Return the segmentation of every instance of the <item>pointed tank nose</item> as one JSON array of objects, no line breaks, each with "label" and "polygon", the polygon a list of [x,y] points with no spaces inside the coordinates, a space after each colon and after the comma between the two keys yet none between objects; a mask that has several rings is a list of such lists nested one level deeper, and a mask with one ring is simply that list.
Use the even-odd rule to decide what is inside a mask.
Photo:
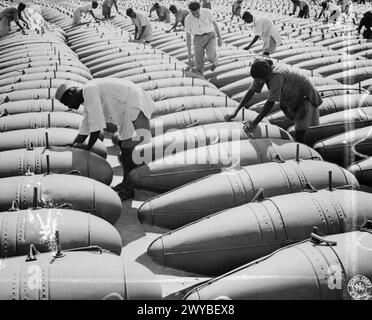
[{"label": "pointed tank nose", "polygon": [[155,262],[159,264],[164,266],[165,264],[165,256],[164,245],[162,237],[158,237],[160,238],[155,239],[150,245],[147,250],[147,252],[151,259]]},{"label": "pointed tank nose", "polygon": [[138,216],[139,220],[142,225],[146,225],[152,227],[153,225],[153,212],[151,204],[151,201],[145,201],[140,207],[138,211]]},{"label": "pointed tank nose", "polygon": [[122,241],[119,232],[109,223],[101,218],[90,215],[89,220],[89,233],[90,245],[96,245],[106,249],[118,255],[122,254],[121,253],[122,245]]}]

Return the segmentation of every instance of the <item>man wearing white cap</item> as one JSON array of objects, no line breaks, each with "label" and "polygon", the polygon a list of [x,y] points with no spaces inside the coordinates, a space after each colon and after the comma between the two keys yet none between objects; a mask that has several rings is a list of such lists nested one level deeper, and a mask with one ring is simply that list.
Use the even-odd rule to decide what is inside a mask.
[{"label": "man wearing white cap", "polygon": [[[79,133],[76,137],[73,143],[74,147],[90,150],[98,139],[101,130],[106,128],[106,123],[112,123],[118,127],[118,136],[120,141],[119,145],[121,150],[123,167],[124,171],[123,178],[123,182],[113,188],[118,193],[122,200],[134,197],[134,189],[127,185],[127,179],[129,171],[138,165],[134,163],[132,153],[135,146],[151,137],[149,120],[155,108],[155,104],[149,95],[145,91],[129,80],[112,78],[104,78],[91,80],[81,87],[72,86],[67,84],[62,84],[57,90],[55,96],[61,103],[72,109],[78,109],[82,103],[84,107],[83,119],[79,129]],[[83,143],[90,134],[90,138],[86,147]]]}]

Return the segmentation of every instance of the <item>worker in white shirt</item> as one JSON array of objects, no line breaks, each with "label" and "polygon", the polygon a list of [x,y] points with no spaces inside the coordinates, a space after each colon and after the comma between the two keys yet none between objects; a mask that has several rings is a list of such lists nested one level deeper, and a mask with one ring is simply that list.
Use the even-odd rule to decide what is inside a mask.
[{"label": "worker in white shirt", "polygon": [[232,5],[232,13],[231,20],[233,20],[233,17],[236,16],[240,17],[241,16],[241,12],[242,4],[243,0],[235,0]]},{"label": "worker in white shirt", "polygon": [[132,20],[133,25],[134,24],[135,28],[135,32],[134,36],[135,40],[141,41],[148,42],[152,39],[153,36],[152,31],[152,27],[150,22],[148,18],[143,14],[136,12],[134,12],[132,8],[128,8],[126,11],[127,16],[129,16]]},{"label": "worker in white shirt", "polygon": [[261,38],[264,42],[263,47],[263,54],[268,56],[275,51],[277,46],[281,45],[282,42],[281,37],[279,32],[273,23],[269,18],[263,17],[253,17],[251,13],[246,10],[243,14],[242,19],[247,23],[252,23],[253,21],[254,27],[254,32],[255,36],[251,42],[248,46],[243,49],[249,50],[257,40]]},{"label": "worker in white shirt", "polygon": [[[204,63],[205,53],[207,54],[207,58],[212,64],[211,70],[213,71],[218,65],[218,61],[216,49],[216,34],[218,41],[218,46],[222,46],[222,41],[219,29],[211,10],[203,8],[200,8],[200,4],[197,2],[192,2],[189,4],[190,14],[185,18],[186,40],[188,51],[188,57],[190,66],[194,65],[196,74],[204,75]],[[192,59],[191,44],[191,36],[193,36],[194,55],[194,59]]]},{"label": "worker in white shirt", "polygon": [[[134,197],[134,189],[127,184],[128,175],[130,170],[143,163],[136,163],[133,159],[133,150],[136,145],[151,139],[150,120],[152,113],[155,109],[155,104],[149,95],[141,88],[129,80],[114,78],[103,78],[101,79],[94,79],[79,87],[71,86],[67,83],[60,85],[57,90],[55,96],[58,100],[69,108],[74,109],[78,109],[82,103],[84,106],[83,119],[79,128],[79,132],[74,141],[72,146],[75,147],[90,150],[96,142],[99,136],[101,130],[106,128],[107,123],[112,123],[118,127],[118,136],[120,141],[121,157],[124,173],[122,182],[113,188],[118,193],[122,200]],[[87,145],[83,144],[89,134],[89,141]]]},{"label": "worker in white shirt", "polygon": [[157,15],[158,15],[159,21],[163,21],[167,23],[170,23],[170,10],[163,5],[158,4],[160,3],[155,3],[150,9],[149,17],[151,17],[152,12],[155,11],[156,11]]},{"label": "worker in white shirt", "polygon": [[169,8],[169,11],[176,16],[175,17],[175,21],[174,25],[170,29],[166,31],[167,33],[175,29],[178,25],[180,23],[183,25],[181,26],[185,26],[185,21],[186,17],[190,14],[190,11],[186,9],[181,8],[177,9],[175,5],[171,5]]},{"label": "worker in white shirt", "polygon": [[86,13],[90,13],[97,23],[99,20],[99,19],[95,17],[94,12],[93,14],[93,9],[96,9],[98,6],[98,2],[94,0],[92,2],[79,7],[73,10],[73,18],[71,27],[73,27],[79,25],[81,22],[81,18],[83,13],[88,14]]},{"label": "worker in white shirt", "polygon": [[328,19],[329,22],[336,22],[339,17],[340,17],[341,13],[341,12],[340,8],[336,5],[332,3],[329,3],[324,1],[324,2],[321,3],[322,9],[317,19],[318,21],[323,14],[325,17],[325,12],[328,11],[329,11],[330,15]]},{"label": "worker in white shirt", "polygon": [[111,12],[112,6],[115,6],[117,13],[120,14],[117,3],[117,0],[104,0],[102,4],[102,15],[106,18],[110,18],[111,16]]}]

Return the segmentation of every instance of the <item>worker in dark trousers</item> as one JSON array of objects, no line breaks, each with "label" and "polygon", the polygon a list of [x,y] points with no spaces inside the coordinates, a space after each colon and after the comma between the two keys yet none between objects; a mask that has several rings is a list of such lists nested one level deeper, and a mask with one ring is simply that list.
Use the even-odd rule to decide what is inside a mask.
[{"label": "worker in dark trousers", "polygon": [[251,67],[251,75],[254,79],[252,84],[236,109],[234,113],[226,116],[226,120],[229,121],[235,118],[241,108],[245,107],[254,95],[254,93],[260,93],[265,83],[269,90],[269,96],[262,110],[252,123],[246,122],[244,125],[244,131],[250,135],[253,130],[258,124],[270,111],[277,100],[280,104],[280,107],[287,117],[295,123],[295,140],[299,142],[304,142],[306,130],[311,126],[315,126],[319,124],[319,107],[322,103],[321,96],[311,81],[306,76],[290,67],[282,65],[274,65],[271,60],[261,58],[255,60]]},{"label": "worker in dark trousers", "polygon": [[241,13],[242,5],[243,0],[235,0],[232,5],[232,13],[231,20],[233,20],[234,16],[236,16],[241,17]]},{"label": "worker in dark trousers", "polygon": [[291,0],[293,4],[293,10],[291,14],[289,15],[295,15],[296,11],[297,11],[297,7],[299,8],[299,12],[298,17],[303,18],[309,18],[309,5],[307,1],[303,0]]}]

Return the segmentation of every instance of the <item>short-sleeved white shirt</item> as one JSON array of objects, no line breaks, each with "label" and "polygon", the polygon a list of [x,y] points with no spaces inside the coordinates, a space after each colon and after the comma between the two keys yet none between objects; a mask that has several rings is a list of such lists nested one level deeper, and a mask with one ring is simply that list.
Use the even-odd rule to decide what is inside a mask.
[{"label": "short-sleeved white shirt", "polygon": [[270,37],[273,37],[276,43],[276,45],[280,45],[282,42],[281,37],[279,32],[273,23],[269,18],[263,17],[257,17],[259,18],[254,18],[254,31],[255,35],[260,36],[261,38],[265,43],[270,41]]},{"label": "short-sleeved white shirt", "polygon": [[201,8],[200,11],[200,17],[198,18],[194,17],[191,13],[185,18],[185,28],[186,32],[191,34],[194,35],[200,35],[206,33],[214,32],[215,31],[213,23],[215,20],[211,10],[205,8]]},{"label": "short-sleeved white shirt", "polygon": [[136,12],[136,17],[134,18],[132,18],[132,20],[134,24],[137,28],[138,29],[138,33],[140,33],[143,26],[146,26],[146,28],[143,34],[141,39],[146,40],[151,40],[152,38],[152,27],[150,22],[148,18],[144,15]]},{"label": "short-sleeved white shirt", "polygon": [[79,8],[80,12],[83,13],[90,13],[88,12],[93,10],[92,3],[89,3],[80,7]]},{"label": "short-sleeved white shirt", "polygon": [[141,110],[149,120],[155,108],[155,104],[149,95],[142,89],[134,83],[128,80],[112,78],[103,78],[101,79],[95,79],[88,82],[83,86],[84,108],[83,119],[78,132],[83,135],[87,135],[93,132],[99,131],[105,128],[107,121],[118,126],[119,139],[123,140],[132,138],[135,131],[133,122],[137,117]]}]

